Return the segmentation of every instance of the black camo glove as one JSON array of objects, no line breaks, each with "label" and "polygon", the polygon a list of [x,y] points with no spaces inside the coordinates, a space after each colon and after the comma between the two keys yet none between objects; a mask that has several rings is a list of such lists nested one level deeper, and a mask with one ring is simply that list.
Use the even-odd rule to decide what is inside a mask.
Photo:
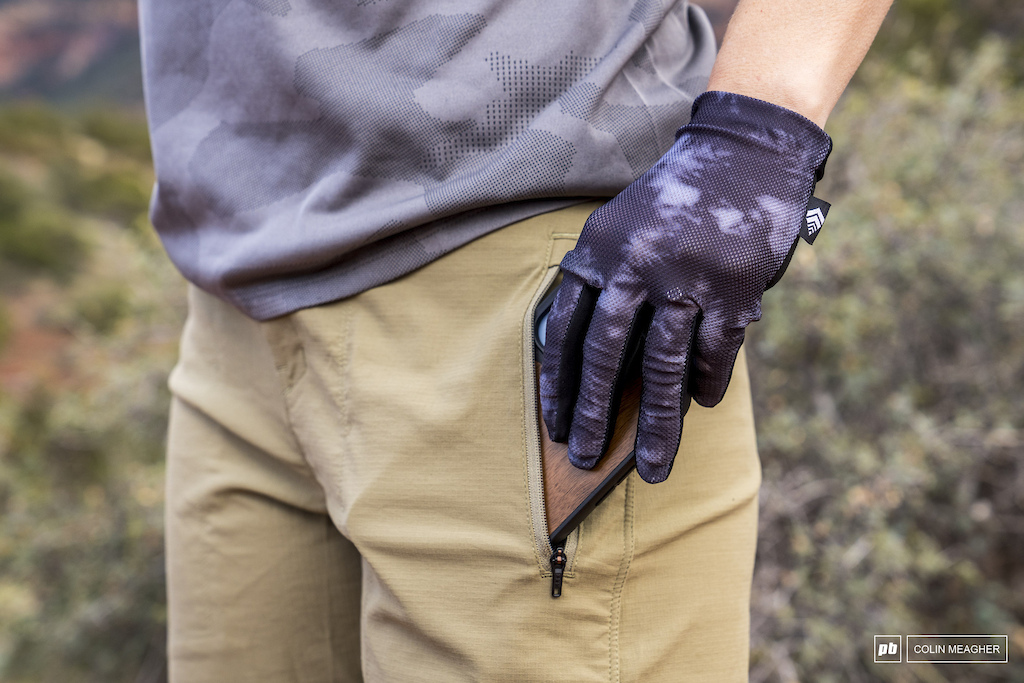
[{"label": "black camo glove", "polygon": [[541,382],[542,415],[553,439],[569,442],[569,458],[576,467],[591,469],[606,449],[612,431],[614,395],[630,339],[647,332],[642,357],[642,396],[636,448],[638,474],[647,482],[662,482],[668,475],[680,441],[683,419],[692,396],[701,406],[716,406],[726,391],[747,324],[760,318],[762,293],[777,280],[795,245],[809,200],[831,148],[831,138],[808,118],[770,103],[730,93],[707,92],[695,100],[691,122],[679,130],[676,143],[650,170],[588,218],[576,248],[561,261],[564,278],[549,316]]}]

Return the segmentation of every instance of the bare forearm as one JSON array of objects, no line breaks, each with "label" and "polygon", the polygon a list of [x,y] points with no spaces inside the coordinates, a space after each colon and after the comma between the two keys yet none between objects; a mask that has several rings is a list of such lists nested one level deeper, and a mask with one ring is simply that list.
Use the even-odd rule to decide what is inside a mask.
[{"label": "bare forearm", "polygon": [[797,111],[822,127],[866,53],[890,5],[893,0],[741,0],[730,22],[707,89],[732,92],[764,100]]}]

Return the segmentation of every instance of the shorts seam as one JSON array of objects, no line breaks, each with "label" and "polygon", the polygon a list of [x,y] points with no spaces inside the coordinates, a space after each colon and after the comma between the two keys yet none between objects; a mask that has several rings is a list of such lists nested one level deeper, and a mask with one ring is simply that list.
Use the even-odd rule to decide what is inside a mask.
[{"label": "shorts seam", "polygon": [[622,594],[634,553],[635,549],[634,524],[634,482],[635,478],[632,473],[626,478],[623,523],[623,556],[613,586],[609,622],[609,683],[619,683],[621,676],[621,669],[619,639],[619,629],[621,624]]},{"label": "shorts seam", "polygon": [[[325,585],[325,591],[327,595],[326,616],[326,635],[325,644],[327,652],[327,658],[328,680],[335,681],[335,661],[333,645],[334,640],[333,633],[333,620],[331,616],[335,599],[335,592],[332,581],[326,580],[327,576],[326,570],[323,570],[322,575]],[[322,547],[322,554],[325,568],[330,565],[328,545],[331,533],[337,531],[326,514],[323,519],[324,527],[324,543]]]}]

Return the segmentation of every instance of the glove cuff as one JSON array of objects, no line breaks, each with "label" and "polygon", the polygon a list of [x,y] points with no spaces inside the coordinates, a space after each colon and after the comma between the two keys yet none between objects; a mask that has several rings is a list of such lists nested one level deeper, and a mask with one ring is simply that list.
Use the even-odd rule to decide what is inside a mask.
[{"label": "glove cuff", "polygon": [[832,148],[832,141],[829,135],[811,120],[792,110],[755,98],[723,91],[708,91],[699,96],[693,103],[690,122],[677,131],[676,138],[698,129],[702,129],[740,138],[773,152],[794,158],[798,165],[815,173],[815,181],[820,180],[823,175],[825,164]]}]

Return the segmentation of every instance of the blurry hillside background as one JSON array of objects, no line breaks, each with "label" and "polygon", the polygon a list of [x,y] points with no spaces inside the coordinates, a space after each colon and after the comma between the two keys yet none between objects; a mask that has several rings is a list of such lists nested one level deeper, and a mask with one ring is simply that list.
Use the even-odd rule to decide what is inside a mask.
[{"label": "blurry hillside background", "polygon": [[[1024,195],[1024,5],[1016,0],[899,0],[865,64],[827,126],[837,145],[819,194],[836,207],[814,249],[802,246],[782,283],[765,297],[764,317],[748,334],[764,476],[752,622],[752,682],[1024,681]],[[162,455],[168,400],[165,384],[184,314],[183,285],[160,249],[145,216],[152,175],[141,98],[133,0],[0,0],[0,680],[15,683],[155,683],[165,680],[162,532]],[[1009,665],[873,665],[872,634],[1008,633],[1012,647]],[[717,24],[725,25],[732,1],[708,3]]]}]

